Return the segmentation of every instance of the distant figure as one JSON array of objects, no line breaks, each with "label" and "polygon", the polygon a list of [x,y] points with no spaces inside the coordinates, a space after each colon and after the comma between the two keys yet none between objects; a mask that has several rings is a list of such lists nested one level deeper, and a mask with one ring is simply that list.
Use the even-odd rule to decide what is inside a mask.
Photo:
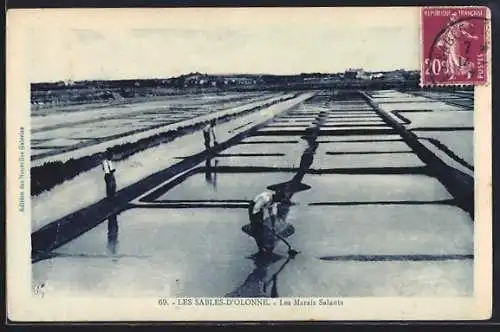
[{"label": "distant figure", "polygon": [[116,193],[116,180],[114,174],[115,170],[111,160],[112,158],[112,154],[110,150],[107,150],[105,158],[102,163],[102,167],[105,174],[105,177],[104,177],[106,185],[106,193],[108,197],[114,197]]},{"label": "distant figure", "polygon": [[207,151],[211,151],[211,140],[213,137],[213,144],[216,146],[217,142],[214,129],[215,125],[216,124],[215,119],[212,119],[209,124],[208,124],[203,128],[204,144]]}]

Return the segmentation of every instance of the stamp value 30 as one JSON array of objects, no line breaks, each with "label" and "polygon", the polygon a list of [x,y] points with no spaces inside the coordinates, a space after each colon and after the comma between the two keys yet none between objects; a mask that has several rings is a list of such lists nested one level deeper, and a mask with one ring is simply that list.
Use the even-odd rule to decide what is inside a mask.
[{"label": "stamp value 30", "polygon": [[486,55],[488,44],[488,7],[422,7],[421,12],[421,35],[422,39],[421,80],[422,85],[483,85],[488,82],[487,67]]}]

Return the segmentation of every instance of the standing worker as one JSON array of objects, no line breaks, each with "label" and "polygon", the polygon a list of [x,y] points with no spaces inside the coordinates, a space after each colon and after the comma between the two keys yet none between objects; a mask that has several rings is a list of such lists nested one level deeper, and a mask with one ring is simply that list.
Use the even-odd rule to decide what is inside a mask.
[{"label": "standing worker", "polygon": [[116,180],[114,174],[115,170],[113,165],[111,161],[112,157],[112,152],[108,149],[106,152],[105,158],[102,163],[102,167],[105,174],[105,177],[104,177],[106,185],[106,193],[108,197],[114,197],[116,192]]},{"label": "standing worker", "polygon": [[215,134],[214,130],[215,124],[215,119],[212,119],[209,124],[206,125],[203,129],[204,142],[206,150],[211,151],[211,147],[210,145],[212,136],[213,138],[213,144],[216,145],[217,143]]}]

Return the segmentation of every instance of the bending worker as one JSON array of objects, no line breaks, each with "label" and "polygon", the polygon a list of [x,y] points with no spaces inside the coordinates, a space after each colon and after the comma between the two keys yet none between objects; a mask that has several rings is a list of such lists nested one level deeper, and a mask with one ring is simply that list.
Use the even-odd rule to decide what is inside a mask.
[{"label": "bending worker", "polygon": [[255,197],[250,204],[248,209],[252,233],[256,241],[260,251],[264,251],[266,248],[266,238],[264,236],[266,229],[274,231],[278,218],[278,203],[282,200],[282,195],[278,192],[273,193],[267,190],[255,196]]}]

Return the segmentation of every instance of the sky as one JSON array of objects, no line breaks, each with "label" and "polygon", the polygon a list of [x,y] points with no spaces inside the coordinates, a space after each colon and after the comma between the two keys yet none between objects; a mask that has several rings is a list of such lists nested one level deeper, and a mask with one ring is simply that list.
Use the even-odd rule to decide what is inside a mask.
[{"label": "sky", "polygon": [[[31,82],[50,82],[59,80],[165,78],[192,72],[220,74],[229,73],[251,73],[294,74],[312,72],[342,72],[348,68],[363,68],[370,71],[419,68],[419,11],[413,8],[325,8],[293,9],[248,8],[244,9],[212,9],[98,10],[44,10],[33,13],[24,12],[22,29],[25,33],[25,55]],[[20,20],[20,15],[11,21]]]}]

